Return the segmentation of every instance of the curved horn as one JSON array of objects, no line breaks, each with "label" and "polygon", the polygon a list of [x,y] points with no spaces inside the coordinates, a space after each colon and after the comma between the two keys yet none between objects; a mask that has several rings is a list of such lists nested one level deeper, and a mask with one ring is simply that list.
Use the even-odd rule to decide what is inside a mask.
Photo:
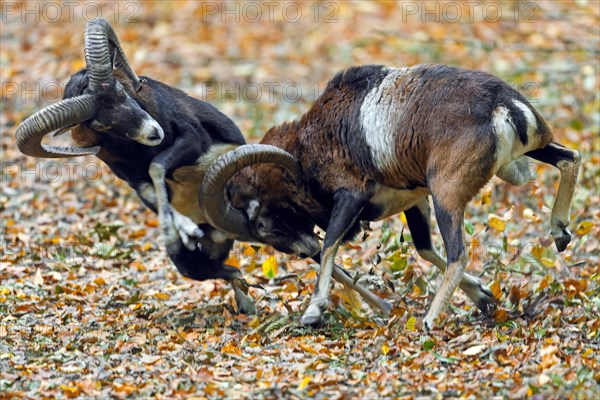
[{"label": "curved horn", "polygon": [[59,158],[97,154],[101,149],[97,146],[92,147],[60,146],[47,146],[40,144],[45,135],[57,129],[73,125],[91,118],[94,114],[96,109],[92,95],[83,95],[81,96],[65,99],[49,106],[39,111],[31,116],[21,123],[16,132],[17,145],[20,151],[28,156],[52,158]]},{"label": "curved horn", "polygon": [[[142,83],[129,64],[116,35],[110,24],[105,19],[96,19],[91,21],[87,24],[84,39],[84,46],[86,65],[89,75],[89,89],[96,92],[102,83],[107,83],[112,73],[113,67],[121,70],[128,76],[137,92],[141,89]],[[110,56],[111,45],[114,49],[114,66]]]},{"label": "curved horn", "polygon": [[243,145],[219,157],[209,168],[202,183],[199,195],[201,206],[204,210],[206,218],[212,226],[229,233],[237,235],[240,239],[249,237],[245,215],[231,205],[226,194],[226,187],[229,180],[239,171],[248,166],[265,163],[272,163],[280,165],[298,179],[300,175],[300,166],[298,160],[291,154],[275,146],[258,144]]}]

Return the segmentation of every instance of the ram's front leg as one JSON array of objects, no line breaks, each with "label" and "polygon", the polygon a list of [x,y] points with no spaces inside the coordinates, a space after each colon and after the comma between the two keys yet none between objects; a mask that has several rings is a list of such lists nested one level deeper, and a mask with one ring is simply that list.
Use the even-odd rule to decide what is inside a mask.
[{"label": "ram's front leg", "polygon": [[300,322],[304,325],[317,326],[321,323],[322,312],[329,306],[329,295],[332,275],[335,265],[335,257],[339,247],[346,235],[357,219],[365,204],[364,195],[353,193],[347,190],[339,190],[334,196],[334,205],[327,229],[321,254],[321,262],[320,271],[315,289],[310,302]]},{"label": "ram's front leg", "polygon": [[195,247],[195,243],[193,239],[199,239],[203,236],[202,232],[193,221],[177,212],[169,202],[169,197],[165,180],[168,171],[171,171],[181,164],[181,159],[185,153],[185,149],[180,148],[183,142],[180,142],[156,156],[150,165],[149,170],[149,174],[152,180],[156,197],[157,210],[159,218],[160,228],[164,238],[167,250],[172,253],[177,251],[182,242],[191,250]]},{"label": "ram's front leg", "polygon": [[[197,241],[205,235],[195,222],[188,217],[180,213],[175,209],[169,205],[173,218],[173,223],[181,241],[188,250],[193,251],[197,246]],[[138,195],[142,200],[146,206],[150,208],[153,212],[158,213],[158,199],[155,188],[152,184],[143,181],[136,189]],[[171,250],[175,250],[175,246],[171,246]]]}]

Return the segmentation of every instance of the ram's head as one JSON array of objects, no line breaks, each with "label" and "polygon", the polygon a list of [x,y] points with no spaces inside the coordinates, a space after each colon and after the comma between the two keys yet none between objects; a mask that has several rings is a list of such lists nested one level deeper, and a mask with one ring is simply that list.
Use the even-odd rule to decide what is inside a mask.
[{"label": "ram's head", "polygon": [[205,208],[206,217],[211,225],[240,240],[257,241],[271,245],[277,250],[304,258],[316,255],[320,251],[319,238],[314,232],[315,224],[303,209],[299,161],[292,155],[274,145],[243,145],[219,158],[207,171],[200,193],[200,202]]},{"label": "ram's head", "polygon": [[[16,134],[18,148],[24,154],[35,157],[60,158],[96,154],[101,150],[98,146],[83,147],[73,146],[46,146],[41,143],[44,137],[50,133],[57,135],[79,124],[84,125],[96,132],[119,136],[125,140],[133,140],[145,145],[154,146],[159,145],[164,137],[164,132],[160,126],[135,100],[130,92],[140,90],[143,83],[130,67],[113,30],[109,23],[101,18],[89,22],[86,28],[84,41],[86,69],[74,75],[67,84],[64,99],[39,111],[25,120],[18,128]],[[124,87],[113,75],[113,68],[126,76],[129,88]]]}]

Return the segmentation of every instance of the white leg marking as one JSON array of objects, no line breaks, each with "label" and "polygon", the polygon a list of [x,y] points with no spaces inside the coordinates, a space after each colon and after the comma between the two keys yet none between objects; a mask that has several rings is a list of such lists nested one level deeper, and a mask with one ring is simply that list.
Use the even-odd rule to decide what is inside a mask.
[{"label": "white leg marking", "polygon": [[172,207],[173,217],[173,222],[176,229],[185,247],[191,251],[195,250],[197,244],[197,240],[201,239],[204,235],[204,232],[200,229],[196,223],[186,216],[180,213],[173,208]]},{"label": "white leg marking", "polygon": [[[494,302],[493,295],[480,279],[469,274],[464,273],[459,285],[459,286],[465,293],[475,304],[479,309],[486,308],[489,306],[493,306]],[[418,252],[421,257],[435,266],[444,273],[445,273],[447,261],[434,250],[420,250]]]},{"label": "white leg marking", "polygon": [[427,330],[432,329],[438,316],[448,308],[452,295],[458,286],[463,276],[463,272],[467,262],[466,256],[463,255],[460,260],[449,265],[444,275],[443,281],[439,289],[434,298],[429,310],[426,315],[423,321],[424,327]]},{"label": "white leg marking", "polygon": [[247,294],[248,290],[248,286],[244,279],[240,276],[235,276],[231,281],[238,310],[241,313],[249,315],[253,315],[257,314],[256,306],[255,306],[253,298]]},{"label": "white leg marking", "polygon": [[163,234],[168,253],[173,253],[179,251],[180,247],[180,238],[173,221],[173,209],[169,203],[165,180],[165,171],[162,165],[154,162],[150,164],[149,170],[149,174],[153,182],[157,199],[157,209],[161,232]]},{"label": "white leg marking", "polygon": [[565,160],[557,162],[557,166],[560,171],[561,175],[558,191],[552,210],[551,219],[551,232],[556,244],[558,251],[563,252],[571,239],[571,233],[568,228],[570,207],[576,184],[579,170],[580,160],[579,152],[573,151],[574,161],[572,162]]},{"label": "white leg marking", "polygon": [[320,323],[322,312],[329,306],[329,294],[334,266],[334,260],[341,241],[341,237],[330,248],[326,250],[322,258],[321,267],[315,291],[311,297],[311,301],[301,319],[301,323],[304,325],[316,325]]}]

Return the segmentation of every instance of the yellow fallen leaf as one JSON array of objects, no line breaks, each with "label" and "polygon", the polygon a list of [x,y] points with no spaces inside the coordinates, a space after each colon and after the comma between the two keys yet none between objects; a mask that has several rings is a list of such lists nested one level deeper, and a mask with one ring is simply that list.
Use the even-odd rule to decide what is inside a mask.
[{"label": "yellow fallen leaf", "polygon": [[584,235],[588,234],[591,230],[594,224],[592,221],[582,221],[578,226],[576,232],[579,235]]},{"label": "yellow fallen leaf", "polygon": [[490,202],[492,191],[492,187],[490,184],[483,189],[481,196],[481,201],[482,205],[489,204]]},{"label": "yellow fallen leaf", "polygon": [[238,257],[234,256],[230,256],[224,263],[225,264],[239,269],[240,267],[239,261]]},{"label": "yellow fallen leaf", "polygon": [[308,280],[315,279],[317,277],[317,273],[316,271],[311,269],[311,270],[307,272],[304,276],[304,279]]},{"label": "yellow fallen leaf", "polygon": [[413,316],[411,316],[407,321],[406,325],[406,329],[411,331],[415,331],[417,329],[415,328],[416,318]]},{"label": "yellow fallen leaf", "polygon": [[223,347],[221,350],[222,353],[226,353],[238,355],[241,355],[241,350],[234,342],[230,342],[224,346]]},{"label": "yellow fallen leaf", "polygon": [[278,264],[276,259],[275,256],[269,256],[262,264],[262,269],[264,276],[270,279],[275,277],[277,274],[278,268]]},{"label": "yellow fallen leaf", "polygon": [[506,221],[502,218],[492,213],[488,215],[488,225],[493,228],[497,230],[499,232],[504,232],[504,231],[506,227]]},{"label": "yellow fallen leaf", "polygon": [[253,247],[249,246],[245,246],[243,250],[242,255],[245,257],[252,258],[256,257],[257,253],[255,249]]},{"label": "yellow fallen leaf", "polygon": [[304,343],[300,343],[299,346],[302,350],[306,352],[311,354],[318,355],[319,353],[315,348],[309,345]]},{"label": "yellow fallen leaf", "polygon": [[541,260],[543,251],[542,247],[538,245],[536,245],[532,247],[531,252],[532,255],[539,260]]},{"label": "yellow fallen leaf", "polygon": [[152,227],[156,227],[160,224],[159,223],[158,219],[154,217],[149,217],[145,222],[146,225]]},{"label": "yellow fallen leaf", "polygon": [[106,284],[106,282],[102,277],[98,277],[94,279],[93,282],[95,284],[98,286],[102,286]]},{"label": "yellow fallen leaf", "polygon": [[536,291],[538,292],[549,287],[549,284],[553,282],[553,279],[551,275],[546,275],[539,283]]},{"label": "yellow fallen leaf", "polygon": [[309,376],[305,376],[300,383],[297,388],[297,390],[302,390],[310,383],[311,377]]},{"label": "yellow fallen leaf", "polygon": [[74,398],[79,396],[80,394],[80,389],[77,387],[64,385],[60,385],[60,387],[63,391],[67,398]]},{"label": "yellow fallen leaf", "polygon": [[406,227],[407,223],[406,217],[404,213],[405,212],[401,212],[400,215],[400,219],[404,226],[405,225]]},{"label": "yellow fallen leaf", "polygon": [[154,296],[155,298],[163,300],[166,300],[170,298],[170,295],[166,293],[162,293],[158,292],[159,293],[155,293]]},{"label": "yellow fallen leaf", "polygon": [[352,267],[353,264],[352,257],[351,257],[347,255],[342,255],[342,263],[345,268],[349,268]]},{"label": "yellow fallen leaf", "polygon": [[542,264],[547,267],[553,267],[555,264],[555,260],[546,257],[542,257],[541,260]]},{"label": "yellow fallen leaf", "polygon": [[390,349],[387,343],[384,343],[381,348],[381,351],[383,355],[387,355],[388,354]]}]

